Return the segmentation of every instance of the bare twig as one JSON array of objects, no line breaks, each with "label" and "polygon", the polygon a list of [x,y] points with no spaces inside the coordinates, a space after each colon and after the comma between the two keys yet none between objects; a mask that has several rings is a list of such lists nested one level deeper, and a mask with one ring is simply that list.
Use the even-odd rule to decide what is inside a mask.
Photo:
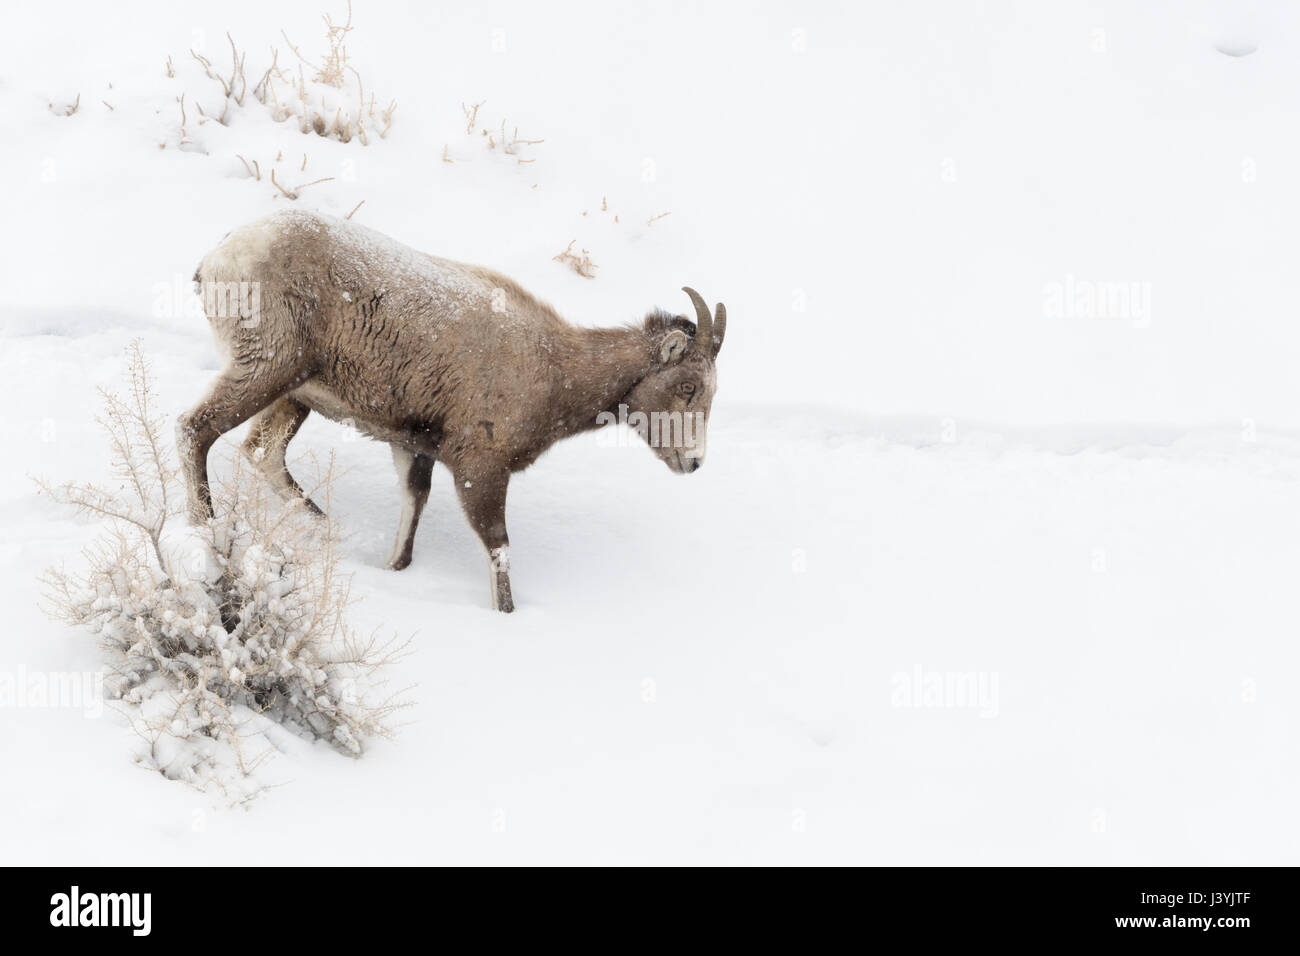
[{"label": "bare twig", "polygon": [[461,105],[462,110],[467,120],[466,129],[467,134],[471,134],[477,120],[478,109],[485,104],[486,100],[473,104],[473,107],[467,107],[463,102]]},{"label": "bare twig", "polygon": [[240,154],[236,154],[237,157],[244,165],[249,174],[250,178],[254,178],[256,181],[260,181],[260,168],[254,169],[257,165],[255,159],[253,162],[253,167],[250,166],[248,161]]},{"label": "bare twig", "polygon": [[[237,104],[242,106],[246,88],[246,80],[244,72],[244,65],[245,55],[240,55],[237,51],[232,35],[227,31],[227,38],[230,44],[232,55],[232,71],[231,78],[227,86],[227,96],[235,99]],[[233,96],[237,77],[240,81],[240,92],[238,96]]]},{"label": "bare twig", "polygon": [[298,199],[302,190],[311,186],[334,179],[336,177],[325,177],[303,184],[297,186],[292,190],[288,190],[277,181],[275,177],[275,171],[272,167],[271,178],[272,184],[283,194],[289,199],[294,200]]},{"label": "bare twig", "polygon": [[283,187],[276,179],[274,166],[271,171],[270,179],[273,185],[284,195],[291,200],[295,200],[299,197],[296,192],[291,192]]}]

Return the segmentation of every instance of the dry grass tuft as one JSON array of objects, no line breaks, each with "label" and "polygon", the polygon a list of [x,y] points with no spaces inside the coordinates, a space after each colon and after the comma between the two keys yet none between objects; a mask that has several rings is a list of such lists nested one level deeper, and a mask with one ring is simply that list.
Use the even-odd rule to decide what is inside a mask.
[{"label": "dry grass tuft", "polygon": [[[300,63],[295,71],[281,66],[277,48],[270,49],[270,62],[250,88],[248,81],[246,53],[240,51],[232,36],[227,33],[231,59],[228,71],[215,66],[212,59],[191,48],[191,59],[201,67],[205,76],[217,84],[223,101],[219,111],[199,109],[200,123],[211,119],[228,126],[232,109],[244,108],[251,89],[252,99],[266,108],[277,124],[296,120],[301,132],[346,142],[356,139],[368,146],[374,134],[383,139],[392,128],[397,101],[391,99],[386,107],[380,106],[373,92],[367,95],[360,73],[349,63],[347,41],[353,29],[350,0],[346,22],[338,24],[325,15],[327,50],[319,62],[309,59],[282,29],[280,34]],[[176,75],[170,56],[167,61],[168,76]],[[355,90],[349,89],[348,76],[355,78]],[[312,78],[308,80],[304,67],[310,69]]]},{"label": "dry grass tuft", "polygon": [[[520,154],[521,148],[535,146],[544,143],[543,139],[528,139],[520,137],[517,126],[507,135],[506,120],[502,119],[498,127],[490,130],[487,126],[477,127],[479,111],[487,100],[483,100],[471,105],[461,104],[462,112],[466,120],[466,135],[474,135],[476,129],[485,140],[488,150],[495,150],[500,146],[502,153],[515,159],[522,166],[536,161],[531,158],[523,158]],[[452,162],[445,146],[442,159],[447,162]]]},{"label": "dry grass tuft", "polygon": [[247,83],[244,69],[246,54],[240,54],[231,35],[227,31],[226,35],[230,45],[232,62],[230,79],[226,79],[214,70],[212,62],[204,56],[191,49],[192,56],[204,69],[206,75],[220,84],[226,101],[233,100],[239,106],[243,105],[247,89]]},{"label": "dry grass tuft", "polygon": [[346,37],[352,29],[352,15],[351,0],[348,0],[348,12],[347,21],[342,25],[335,25],[327,14],[323,16],[327,30],[326,37],[329,49],[320,65],[316,65],[304,57],[282,28],[281,34],[288,46],[302,62],[313,68],[316,73],[313,81],[341,89],[345,84],[345,73],[349,70],[356,72],[347,62]]},{"label": "dry grass tuft", "polygon": [[78,111],[80,104],[80,94],[78,93],[75,99],[71,104],[67,104],[57,107],[52,103],[47,104],[49,109],[57,116],[70,117]]},{"label": "dry grass tuft", "polygon": [[561,262],[568,265],[583,278],[595,279],[594,270],[600,268],[591,261],[588,250],[582,249],[580,255],[572,253],[572,248],[577,239],[570,242],[563,251],[553,257],[553,261]]},{"label": "dry grass tuft", "polygon": [[[301,63],[296,85],[282,74],[275,62],[254,91],[261,88],[264,103],[268,95],[274,100],[273,114],[279,122],[293,114],[293,109],[280,103],[278,92],[273,89],[274,81],[288,84],[303,108],[300,115],[303,131],[348,142],[355,137],[367,146],[369,142],[368,120],[378,127],[378,136],[384,139],[391,128],[397,104],[393,99],[386,108],[379,109],[374,94],[368,100],[360,72],[349,64],[346,44],[348,35],[353,29],[351,4],[349,0],[347,21],[336,25],[328,15],[324,16],[328,49],[320,63],[314,62],[303,54],[282,29],[281,36]],[[355,78],[357,86],[355,108],[350,100],[346,107],[338,105],[330,116],[331,98],[314,93],[309,87],[301,70],[304,65],[313,71],[313,83],[340,90],[345,88],[348,73]]]}]

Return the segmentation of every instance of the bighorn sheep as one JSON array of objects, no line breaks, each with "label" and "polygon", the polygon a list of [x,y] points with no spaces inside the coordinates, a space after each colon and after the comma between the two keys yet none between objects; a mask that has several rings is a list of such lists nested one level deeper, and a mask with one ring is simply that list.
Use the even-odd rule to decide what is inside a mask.
[{"label": "bighorn sheep", "polygon": [[236,229],[203,259],[195,275],[212,331],[228,362],[202,401],[178,420],[178,440],[192,519],[201,522],[213,516],[206,469],[207,452],[219,436],[252,418],[244,449],[279,491],[299,495],[317,512],[285,467],[285,447],[311,411],[350,423],[372,437],[390,443],[405,495],[390,567],[399,571],[410,563],[416,527],[428,494],[435,459],[450,467],[465,514],[488,552],[493,607],[513,611],[504,503],[510,474],[524,469],[557,440],[616,420],[632,423],[674,473],[694,472],[705,460],[707,417],[716,388],[715,360],[725,334],[726,310],[720,303],[713,318],[698,293],[685,288],[696,309],[697,323],[656,310],[635,326],[590,329],[574,326],[509,279],[488,269],[428,256],[351,222],[300,211],[284,211]]}]

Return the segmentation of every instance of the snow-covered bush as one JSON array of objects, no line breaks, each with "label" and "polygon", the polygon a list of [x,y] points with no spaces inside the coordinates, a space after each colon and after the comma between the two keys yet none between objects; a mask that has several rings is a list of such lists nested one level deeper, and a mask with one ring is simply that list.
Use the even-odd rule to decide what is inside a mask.
[{"label": "snow-covered bush", "polygon": [[[339,572],[334,527],[299,505],[277,499],[237,454],[224,478],[213,477],[212,488],[217,517],[200,529],[185,522],[177,469],[161,436],[167,432],[153,409],[148,369],[137,342],[130,350],[130,392],[125,398],[104,391],[105,411],[99,420],[110,436],[117,491],[86,483],[42,487],[53,498],[105,523],[105,535],[87,552],[88,570],[79,576],[52,569],[46,579],[50,610],[64,621],[89,628],[109,651],[106,693],[116,699],[145,744],[137,758],[148,768],[240,802],[257,794],[265,783],[255,772],[275,750],[270,737],[276,723],[306,738],[327,741],[344,754],[360,756],[365,738],[391,732],[385,721],[398,705],[391,696],[370,704],[365,699],[379,689],[374,670],[400,653],[403,646],[358,638],[347,626],[348,582]],[[313,494],[329,500],[330,469],[326,468]]]}]

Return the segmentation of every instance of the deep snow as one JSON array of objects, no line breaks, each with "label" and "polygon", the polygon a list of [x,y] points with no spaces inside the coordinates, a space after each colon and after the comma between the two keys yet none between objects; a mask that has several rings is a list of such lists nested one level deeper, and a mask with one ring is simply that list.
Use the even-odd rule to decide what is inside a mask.
[{"label": "deep snow", "polygon": [[[355,761],[284,735],[275,788],[248,811],[216,809],[203,795],[133,768],[124,722],[70,708],[0,706],[0,860],[39,863],[246,863],[279,846],[289,862],[468,862],[1295,863],[1298,849],[1292,585],[1300,564],[1300,404],[1294,400],[1295,205],[1300,14],[1283,4],[981,5],[668,5],[631,12],[576,2],[562,19],[526,4],[439,6],[357,2],[352,52],[369,88],[400,101],[390,137],[367,147],[323,141],[274,124],[253,103],[228,126],[195,129],[209,155],[175,149],[175,95],[219,100],[186,51],[199,37],[220,67],[227,28],[258,63],[283,26],[306,53],[320,46],[315,11],[287,4],[139,4],[127,18],[90,4],[38,4],[13,12],[0,86],[6,128],[0,398],[4,405],[0,561],[7,615],[0,674],[90,672],[101,665],[91,638],[45,619],[36,606],[36,575],[95,534],[38,496],[27,477],[103,478],[95,386],[120,383],[127,341],[142,337],[170,415],[191,406],[218,363],[202,320],[186,313],[193,265],[233,226],[286,204],[233,157],[309,153],[306,175],[338,177],[304,191],[300,204],[357,220],[432,253],[500,268],[584,325],[634,320],[655,304],[686,311],[683,283],[729,306],[706,468],[678,478],[639,446],[603,447],[592,434],[560,445],[512,483],[509,510],[516,615],[489,612],[482,556],[440,466],[409,570],[384,570],[400,503],[387,449],[313,416],[292,451],[337,449],[344,467],[335,510],[348,527],[356,626],[415,634],[392,682],[417,685],[402,733]],[[1149,292],[1150,313],[1126,318],[1047,314],[1050,291],[1072,281],[1137,283]],[[483,101],[482,116],[540,140],[522,165],[466,135],[459,104]],[[590,281],[550,259],[575,237],[600,267]],[[48,110],[82,93],[73,117]]]}]

